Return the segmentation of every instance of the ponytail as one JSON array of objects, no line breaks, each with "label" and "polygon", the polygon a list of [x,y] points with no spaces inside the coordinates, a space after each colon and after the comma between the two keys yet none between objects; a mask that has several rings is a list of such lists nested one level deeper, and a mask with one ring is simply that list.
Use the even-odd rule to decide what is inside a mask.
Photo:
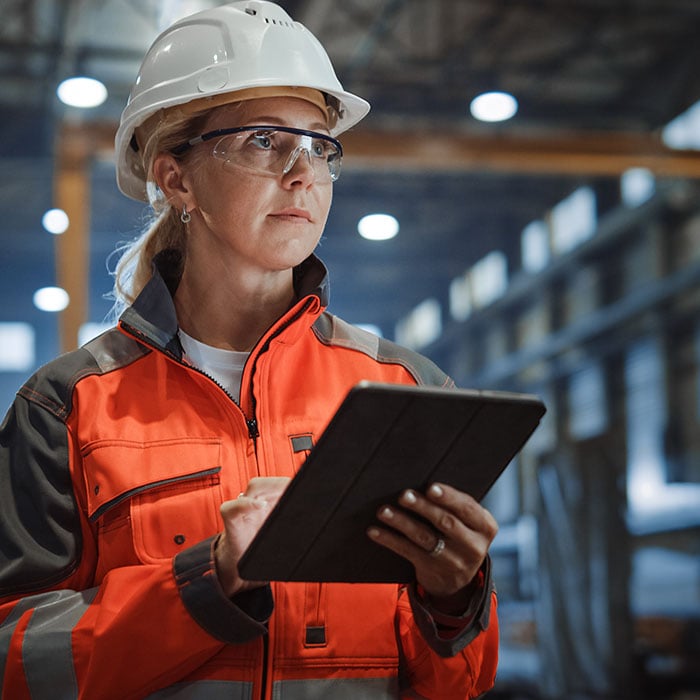
[{"label": "ponytail", "polygon": [[[113,293],[114,305],[110,316],[117,318],[126,306],[132,303],[152,276],[152,260],[160,251],[167,249],[174,249],[180,252],[183,262],[186,255],[186,226],[180,219],[179,213],[165,197],[155,182],[152,169],[155,158],[158,154],[171,151],[177,146],[199,134],[212,110],[186,115],[174,111],[159,113],[140,129],[148,133],[141,150],[144,169],[148,173],[147,188],[152,214],[141,234],[134,240],[119,247],[115,252],[119,257],[113,273],[114,280]],[[191,160],[196,156],[189,152],[177,157],[182,161]]]}]

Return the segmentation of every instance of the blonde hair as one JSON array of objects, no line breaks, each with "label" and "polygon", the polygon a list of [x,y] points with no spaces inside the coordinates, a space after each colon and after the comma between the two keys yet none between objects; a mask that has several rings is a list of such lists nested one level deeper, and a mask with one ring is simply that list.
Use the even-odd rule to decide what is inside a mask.
[{"label": "blonde hair", "polygon": [[[115,251],[119,258],[113,273],[114,278],[113,297],[115,301],[111,316],[116,317],[127,306],[133,302],[152,276],[152,260],[161,250],[172,249],[179,251],[184,262],[186,251],[186,227],[180,218],[180,214],[165,197],[156,184],[153,172],[153,165],[157,154],[170,152],[179,145],[200,134],[212,110],[204,110],[197,113],[184,115],[176,112],[166,115],[159,113],[150,125],[140,149],[143,166],[147,176],[147,185],[151,214],[141,234],[134,240],[120,247]],[[195,158],[194,150],[177,157],[184,162]]]}]

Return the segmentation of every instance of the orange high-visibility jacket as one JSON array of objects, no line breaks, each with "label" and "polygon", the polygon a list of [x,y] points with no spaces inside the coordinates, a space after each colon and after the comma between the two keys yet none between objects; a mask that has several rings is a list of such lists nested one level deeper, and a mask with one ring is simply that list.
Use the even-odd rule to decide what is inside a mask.
[{"label": "orange high-visibility jacket", "polygon": [[361,379],[384,382],[450,384],[450,380],[425,358],[355,328],[326,312],[327,278],[325,268],[314,255],[294,271],[298,302],[259,340],[244,369],[239,405],[208,376],[183,362],[172,298],[180,264],[173,252],[161,253],[153,278],[113,330],[42,368],[21,388],[0,429],[0,671],[3,698],[14,700],[169,698],[275,698],[285,700],[421,697],[456,700],[480,695],[493,685],[497,661],[498,630],[495,598],[487,561],[480,574],[484,583],[464,619],[434,615],[414,588],[380,584],[272,584],[228,599],[219,588],[212,549],[222,526],[219,510],[222,501],[238,497],[253,476],[293,475],[348,390]]}]

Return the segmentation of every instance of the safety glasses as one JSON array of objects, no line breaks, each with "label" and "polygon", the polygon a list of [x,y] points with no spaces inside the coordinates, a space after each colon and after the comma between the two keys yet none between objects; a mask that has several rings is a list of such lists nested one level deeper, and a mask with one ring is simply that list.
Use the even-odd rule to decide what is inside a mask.
[{"label": "safety glasses", "polygon": [[329,183],[337,180],[340,174],[343,152],[340,142],[328,135],[312,131],[290,127],[253,125],[249,126],[218,129],[198,136],[173,149],[173,154],[179,155],[197,144],[214,141],[213,156],[223,162],[225,168],[241,168],[263,175],[276,177],[288,173],[294,166],[300,155],[304,154],[313,170],[316,183]]}]

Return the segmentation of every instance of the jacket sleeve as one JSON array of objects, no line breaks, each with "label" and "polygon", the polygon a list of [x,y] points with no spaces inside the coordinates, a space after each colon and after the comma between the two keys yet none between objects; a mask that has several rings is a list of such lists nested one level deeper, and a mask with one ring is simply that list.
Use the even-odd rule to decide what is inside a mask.
[{"label": "jacket sleeve", "polygon": [[446,698],[465,700],[479,697],[493,687],[497,670],[499,634],[497,615],[497,599],[490,573],[490,561],[488,558],[482,568],[483,584],[477,591],[464,619],[437,615],[423,604],[413,587],[406,589],[399,599],[397,621],[400,644],[402,685],[408,693],[403,697]]},{"label": "jacket sleeve", "polygon": [[179,680],[219,651],[225,643],[246,642],[264,633],[266,621],[273,609],[269,588],[239,601],[228,600],[219,586],[214,567],[214,537],[191,547],[164,564],[128,566],[111,570],[97,587],[94,579],[96,548],[93,531],[73,489],[70,468],[71,455],[76,454],[61,406],[28,386],[23,387],[0,428],[0,669],[2,698],[138,698]]}]

